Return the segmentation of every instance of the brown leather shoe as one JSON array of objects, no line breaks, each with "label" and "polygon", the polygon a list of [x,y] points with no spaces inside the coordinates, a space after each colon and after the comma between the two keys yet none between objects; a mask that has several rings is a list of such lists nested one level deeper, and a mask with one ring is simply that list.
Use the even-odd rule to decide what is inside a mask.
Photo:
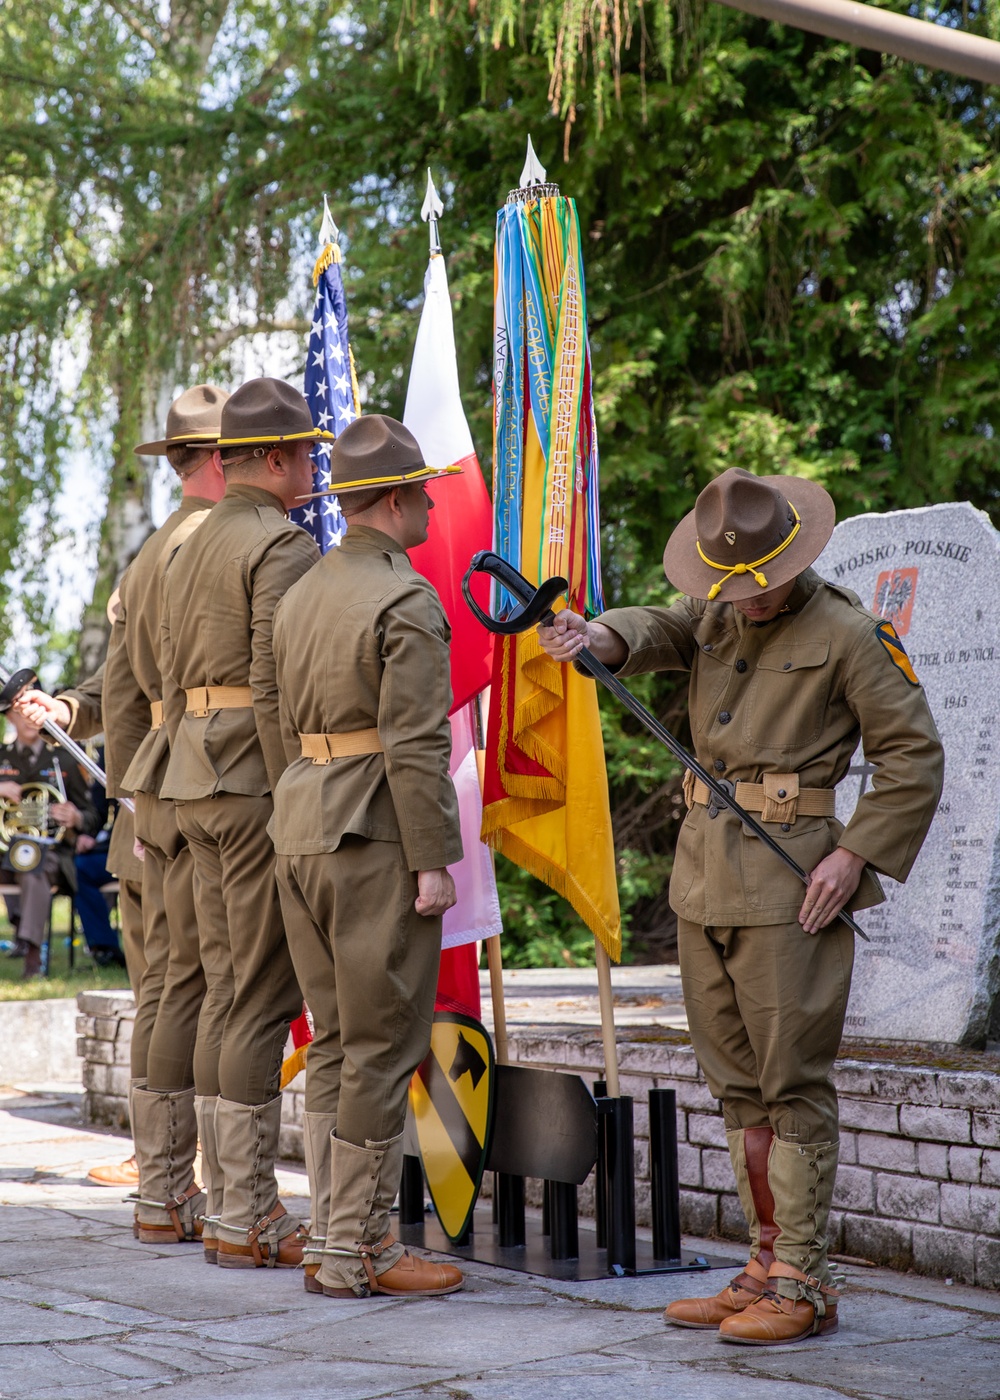
[{"label": "brown leather shoe", "polygon": [[24,955],[24,964],[21,980],[33,980],[42,976],[42,948],[28,942]]},{"label": "brown leather shoe", "polygon": [[759,1298],[741,1312],[720,1323],[719,1336],[722,1341],[752,1345],[774,1345],[789,1344],[816,1336],[834,1334],[838,1329],[837,1304],[838,1292],[788,1265],[776,1261],[769,1271],[769,1280],[780,1278],[793,1279],[806,1286],[821,1299],[822,1310],[805,1296],[786,1298],[769,1289]]},{"label": "brown leather shoe", "polygon": [[300,1225],[296,1230],[279,1241],[276,1252],[272,1257],[272,1248],[268,1241],[260,1237],[270,1224],[286,1215],[286,1209],[279,1202],[270,1216],[265,1216],[249,1230],[247,1244],[235,1244],[220,1238],[217,1243],[217,1264],[224,1268],[295,1268],[301,1266],[308,1233],[306,1227]]},{"label": "brown leather shoe", "polygon": [[763,1296],[768,1274],[767,1270],[755,1257],[748,1261],[744,1271],[730,1282],[726,1288],[716,1295],[706,1298],[681,1299],[669,1304],[664,1312],[665,1323],[689,1328],[717,1330],[723,1321],[740,1313]]},{"label": "brown leather shoe", "polygon": [[95,1167],[87,1173],[87,1180],[95,1184],[110,1186],[137,1186],[139,1182],[139,1175],[135,1154],[126,1161],[116,1164]]},{"label": "brown leather shoe", "polygon": [[[396,1242],[390,1233],[377,1246],[371,1248],[371,1253],[362,1252],[360,1256],[367,1272],[370,1295],[384,1294],[388,1296],[409,1297],[439,1296],[456,1291],[464,1285],[464,1275],[453,1265],[436,1263],[411,1254],[406,1249],[399,1261],[377,1276],[370,1261]],[[322,1293],[328,1297],[349,1298],[360,1296],[350,1287],[339,1288],[322,1284]]]}]

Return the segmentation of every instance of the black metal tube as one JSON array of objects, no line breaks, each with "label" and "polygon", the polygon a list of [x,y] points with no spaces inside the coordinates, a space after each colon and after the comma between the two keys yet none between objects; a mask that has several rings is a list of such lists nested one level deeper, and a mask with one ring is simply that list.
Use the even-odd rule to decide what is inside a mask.
[{"label": "black metal tube", "polygon": [[681,1256],[679,1184],[677,1150],[676,1090],[658,1087],[649,1091],[649,1140],[652,1225],[654,1259],[677,1263]]},{"label": "black metal tube", "polygon": [[425,1215],[424,1182],[421,1162],[419,1157],[406,1154],[403,1158],[403,1166],[399,1191],[398,1204],[400,1224],[414,1225],[423,1224]]},{"label": "black metal tube", "polygon": [[[601,1115],[598,1107],[597,1155],[594,1170],[595,1212],[595,1224],[596,1244],[597,1248],[607,1248],[607,1163],[605,1126],[606,1118]],[[594,1081],[593,1090],[595,1100],[599,1101],[607,1097],[607,1088],[605,1080]]]},{"label": "black metal tube", "polygon": [[550,1235],[551,1229],[550,1221],[551,1217],[550,1212],[550,1205],[551,1195],[550,1191],[551,1183],[547,1180],[543,1180],[542,1187],[542,1220],[541,1231],[542,1235],[546,1237]]},{"label": "black metal tube", "polygon": [[630,1096],[602,1099],[598,1105],[599,1115],[604,1116],[607,1157],[608,1222],[607,1227],[607,1260],[609,1271],[618,1268],[627,1273],[634,1273],[636,1268],[634,1151],[633,1128],[633,1101]]},{"label": "black metal tube", "polygon": [[549,1200],[550,1240],[550,1255],[553,1260],[563,1260],[578,1259],[579,1253],[577,1186],[562,1182],[552,1181],[547,1183]]},{"label": "black metal tube", "polygon": [[498,1172],[495,1177],[498,1200],[498,1245],[503,1248],[523,1248],[526,1242],[525,1217],[524,1177]]}]

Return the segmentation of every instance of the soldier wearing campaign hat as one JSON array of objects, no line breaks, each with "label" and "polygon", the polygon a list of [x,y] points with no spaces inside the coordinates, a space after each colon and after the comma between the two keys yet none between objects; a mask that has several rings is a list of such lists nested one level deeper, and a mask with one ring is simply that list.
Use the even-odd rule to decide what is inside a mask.
[{"label": "soldier wearing campaign hat", "polygon": [[[137,446],[138,455],[165,455],[181,483],[181,503],[146,541],[122,577],[107,658],[101,673],[53,701],[54,718],[78,736],[104,730],[109,796],[134,795],[134,830],[145,851],[141,865],[133,854],[132,819],[124,807],[118,811],[109,856],[109,869],[119,876],[127,963],[137,1002],[131,1045],[130,1116],[135,1147],[136,1231],[147,1242],[170,1244],[198,1238],[205,1199],[193,1175],[197,1137],[192,1066],[195,1034],[205,988],[198,947],[191,854],[177,824],[174,804],[159,796],[168,756],[167,732],[163,725],[161,658],[161,583],[168,558],[204,521],[226,486],[216,452],[227,393],[204,383],[182,393],[168,411],[164,438]],[[130,1171],[124,1167],[97,1168],[97,1180],[111,1184],[127,1183]],[[21,697],[25,707],[46,699],[36,694]],[[134,893],[138,873],[140,900]]]},{"label": "soldier wearing campaign hat", "polygon": [[289,1023],[300,1012],[302,1000],[286,944],[274,875],[274,852],[267,830],[274,790],[285,767],[272,644],[272,618],[279,599],[320,557],[314,540],[286,514],[311,488],[313,443],[333,436],[314,427],[304,397],[283,381],[260,377],[241,386],[223,408],[219,447],[226,492],[200,529],[175,553],[166,570],[163,594],[164,714],[171,747],[161,793],[177,803],[178,824],[192,852],[201,959],[207,984],[194,1055],[194,1074],[207,1200],[204,1240],[207,1260],[225,1267],[293,1267],[302,1261],[302,1230],[278,1199],[274,1170],[280,1124],[280,1069]]},{"label": "soldier wearing campaign hat", "polygon": [[[584,645],[621,676],[665,669],[690,672],[689,711],[697,758],[735,788],[736,800],[760,819],[811,877],[807,888],[727,810],[712,805],[710,792],[689,773],[684,787],[689,812],[680,832],[670,886],[670,904],[678,916],[679,958],[692,1042],[712,1093],[721,1100],[731,1158],[750,1231],[750,1258],[743,1272],[716,1297],[678,1300],[666,1308],[667,1323],[712,1331],[729,1343],[789,1343],[837,1330],[837,1298],[828,1261],[827,1229],[838,1160],[838,1100],[829,1076],[844,1026],[853,960],[853,933],[836,915],[882,902],[876,871],[903,881],[912,867],[939,800],[943,771],[942,748],[922,688],[890,623],[868,611],[853,593],[822,580],[811,568],[835,527],[834,503],[818,483],[787,476],[759,477],[731,468],[708,485],[666,543],[665,575],[683,596],[669,607],[615,608],[590,623],[566,610],[539,634],[553,659],[572,661]],[[877,773],[845,829],[834,817],[834,788],[846,773],[859,741]]]},{"label": "soldier wearing campaign hat", "polygon": [[307,1064],[305,1139],[312,1200],[312,1230],[305,1257],[307,1290],[332,1297],[419,1296],[450,1292],[463,1282],[458,1269],[412,1256],[389,1233],[389,1212],[401,1178],[407,1085],[428,1050],[441,943],[441,917],[456,897],[447,867],[462,855],[456,794],[450,778],[450,630],[435,589],[412,568],[405,551],[425,540],[431,500],[423,485],[444,472],[429,466],[411,432],[391,418],[373,414],[356,420],[338,438],[330,454],[330,493],[336,493],[349,525],[345,540],[290,589],[274,613],[274,650],[288,765],[276,788],[273,826],[282,906],[292,957],[316,1027]]}]

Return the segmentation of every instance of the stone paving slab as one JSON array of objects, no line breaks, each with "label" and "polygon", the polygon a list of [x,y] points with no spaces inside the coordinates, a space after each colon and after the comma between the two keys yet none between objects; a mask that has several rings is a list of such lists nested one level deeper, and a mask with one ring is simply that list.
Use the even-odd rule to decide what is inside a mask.
[{"label": "stone paving slab", "polygon": [[[1000,1294],[882,1270],[849,1267],[840,1333],[791,1348],[725,1346],[710,1334],[664,1327],[660,1311],[669,1299],[723,1287],[728,1273],[559,1283],[476,1264],[467,1268],[467,1290],[440,1300],[325,1300],[304,1293],[300,1271],[221,1271],[205,1267],[200,1248],[145,1246],[133,1239],[123,1189],[93,1187],[84,1178],[90,1165],[119,1159],[129,1151],[127,1139],[81,1129],[74,1095],[0,1092],[0,1400],[100,1400],[104,1396],[169,1394],[171,1400],[250,1400],[272,1394],[311,1400],[600,1400],[626,1392],[630,1400],[725,1400],[748,1391],[767,1400],[997,1400],[1000,1395]],[[292,1208],[306,1209],[302,1167],[286,1163],[279,1174],[283,1197]],[[719,1244],[688,1239],[686,1248],[720,1253]]]}]

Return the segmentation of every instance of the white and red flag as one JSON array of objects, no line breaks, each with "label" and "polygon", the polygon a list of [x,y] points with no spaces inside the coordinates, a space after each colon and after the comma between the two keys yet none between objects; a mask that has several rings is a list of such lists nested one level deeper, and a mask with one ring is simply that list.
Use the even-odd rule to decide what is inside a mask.
[{"label": "white and red flag", "polygon": [[491,853],[480,839],[482,800],[476,753],[476,698],[490,683],[493,636],[477,622],[462,598],[460,583],[473,553],[492,545],[492,508],[461,401],[451,304],[444,261],[436,242],[436,216],[442,209],[429,178],[423,217],[430,217],[432,250],[425,280],[425,300],[416,339],[403,420],[418,441],[427,462],[434,466],[463,465],[463,474],[437,480],[428,488],[434,502],[426,543],[408,552],[412,564],[436,587],[452,628],[451,673],[453,695],[451,771],[458,795],[464,851],[463,861],[451,868],[458,894],[457,904],[444,915],[442,964],[437,999],[439,1009],[462,1010],[478,1018],[480,1010],[475,942],[499,934],[502,926]]}]

